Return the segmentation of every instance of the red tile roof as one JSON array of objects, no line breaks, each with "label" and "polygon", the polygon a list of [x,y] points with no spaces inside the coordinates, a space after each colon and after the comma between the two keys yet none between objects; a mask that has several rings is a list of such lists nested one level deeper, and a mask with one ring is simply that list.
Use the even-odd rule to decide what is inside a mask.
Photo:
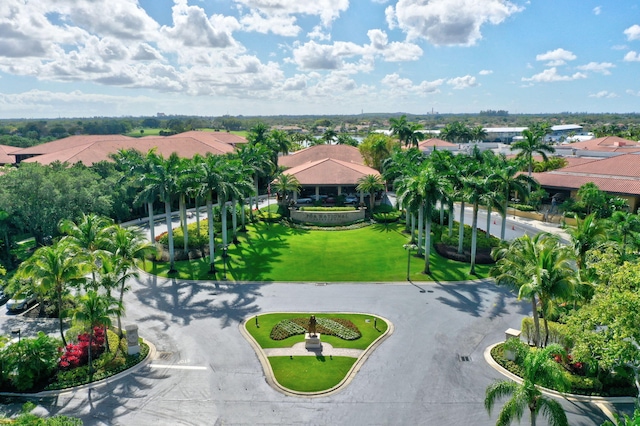
[{"label": "red tile roof", "polygon": [[317,145],[297,151],[285,156],[279,157],[278,162],[279,165],[291,168],[305,163],[330,158],[342,161],[358,164],[364,164],[364,159],[357,148],[347,145],[332,145],[323,144]]},{"label": "red tile roof", "polygon": [[363,165],[329,158],[319,160],[305,163],[294,167],[283,172],[288,175],[294,175],[301,185],[354,185],[362,177],[368,175],[380,175],[378,171],[369,167]]},{"label": "red tile roof", "polygon": [[640,195],[640,180],[630,179],[597,177],[586,175],[574,175],[560,174],[552,172],[536,173],[532,175],[542,186],[547,188],[570,189],[578,189],[583,185],[587,183],[592,182],[597,185],[599,189],[612,194]]},{"label": "red tile roof", "polygon": [[37,155],[48,154],[91,143],[106,140],[133,140],[137,139],[122,135],[76,135],[65,138],[34,146],[18,150],[13,153],[15,155]]},{"label": "red tile roof", "polygon": [[597,175],[613,177],[615,176],[630,177],[640,177],[640,155],[636,154],[626,154],[593,161],[577,165],[566,167],[553,172],[564,173]]},{"label": "red tile roof", "polygon": [[15,163],[15,157],[11,155],[10,154],[22,148],[4,145],[0,145],[0,165],[5,164],[11,164]]},{"label": "red tile roof", "polygon": [[598,138],[569,144],[567,145],[562,145],[562,148],[569,148],[573,149],[597,151],[618,152],[636,152],[640,151],[640,142],[630,140],[615,136],[608,136],[606,137]]},{"label": "red tile roof", "polygon": [[418,145],[419,149],[423,149],[429,147],[457,147],[458,145],[453,143],[436,138],[432,138],[425,140],[421,141]]}]

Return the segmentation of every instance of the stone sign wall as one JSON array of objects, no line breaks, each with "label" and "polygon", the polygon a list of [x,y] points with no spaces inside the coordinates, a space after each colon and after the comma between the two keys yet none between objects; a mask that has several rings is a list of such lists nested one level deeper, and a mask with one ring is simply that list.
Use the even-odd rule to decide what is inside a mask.
[{"label": "stone sign wall", "polygon": [[365,218],[365,209],[349,211],[305,211],[293,209],[291,211],[291,219],[296,222],[301,223],[340,225],[356,222]]}]

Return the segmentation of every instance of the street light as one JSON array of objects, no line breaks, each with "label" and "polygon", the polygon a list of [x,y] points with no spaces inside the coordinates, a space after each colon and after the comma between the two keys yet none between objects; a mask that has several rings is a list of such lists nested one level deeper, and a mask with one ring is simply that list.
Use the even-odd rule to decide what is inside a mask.
[{"label": "street light", "polygon": [[13,329],[12,328],[11,333],[12,335],[16,335],[17,333],[19,341],[18,342],[20,345],[21,337],[21,329],[17,328]]},{"label": "street light", "polygon": [[512,201],[515,203],[513,207],[513,217],[515,220],[516,216],[516,209],[515,204],[516,204],[520,201],[519,199],[514,197],[513,199],[512,197]]},{"label": "street light", "polygon": [[403,246],[407,251],[408,255],[407,272],[407,278],[406,276],[407,281],[411,281],[410,278],[410,265],[411,253],[412,251],[417,249],[418,247],[416,244],[412,243],[408,243],[403,245]]}]

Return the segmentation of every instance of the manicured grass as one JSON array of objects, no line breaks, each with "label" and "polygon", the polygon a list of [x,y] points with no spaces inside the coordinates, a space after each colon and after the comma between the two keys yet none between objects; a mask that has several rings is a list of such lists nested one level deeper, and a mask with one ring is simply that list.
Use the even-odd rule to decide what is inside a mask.
[{"label": "manicured grass", "polygon": [[290,358],[291,357],[269,357],[269,361],[274,372],[274,375],[279,384],[291,390],[302,392],[317,392],[330,389],[342,381],[357,359],[346,357],[302,356]]},{"label": "manicured grass", "polygon": [[[408,236],[402,232],[403,228],[400,224],[380,224],[353,230],[327,231],[312,231],[288,228],[280,225],[260,222],[248,227],[249,233],[239,234],[240,245],[229,245],[227,264],[227,278],[231,280],[252,281],[372,282],[406,281],[407,267],[407,253],[403,246],[408,240]],[[488,276],[489,265],[476,265],[477,276],[469,275],[469,264],[443,258],[431,250],[431,275],[423,275],[424,259],[411,255],[411,281],[457,281],[481,278]],[[175,266],[178,271],[176,277],[186,279],[222,279],[223,261],[217,255],[216,266],[219,272],[214,276],[207,273],[209,269],[207,260],[176,262]],[[151,273],[167,276],[168,264],[147,262],[145,269]]]},{"label": "manicured grass", "polygon": [[[335,336],[322,335],[321,340],[335,347],[357,349],[365,349],[370,345],[387,330],[388,326],[386,322],[381,318],[370,315],[357,314],[322,313],[316,314],[316,318],[341,318],[350,320],[359,330],[362,336],[358,339],[354,340],[345,340]],[[271,314],[264,314],[258,316],[259,327],[256,327],[254,316],[246,324],[246,329],[262,348],[279,348],[290,347],[299,342],[304,342],[304,335],[296,335],[283,340],[274,340],[270,338],[271,331],[276,324],[282,320],[302,317],[309,318],[312,313],[275,313]],[[375,323],[377,327],[377,331],[374,327]]]}]

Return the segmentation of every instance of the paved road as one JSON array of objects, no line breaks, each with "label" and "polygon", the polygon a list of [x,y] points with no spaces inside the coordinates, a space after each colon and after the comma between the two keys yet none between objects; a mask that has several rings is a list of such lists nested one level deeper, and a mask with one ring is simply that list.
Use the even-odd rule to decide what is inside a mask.
[{"label": "paved road", "polygon": [[[321,285],[310,283],[287,284],[281,283],[247,284],[183,281],[143,275],[141,279],[132,282],[126,301],[129,310],[123,324],[138,324],[141,336],[155,343],[158,352],[152,363],[135,373],[113,382],[38,400],[50,412],[80,417],[88,425],[207,425],[218,424],[420,425],[494,425],[497,411],[491,418],[483,408],[484,391],[488,384],[503,377],[485,362],[482,355],[486,347],[503,339],[506,328],[518,328],[522,317],[529,314],[529,305],[518,302],[512,294],[488,281],[472,283],[419,283],[420,288],[404,283],[376,284],[353,283]],[[282,395],[267,384],[257,356],[237,330],[244,320],[256,314],[275,311],[335,311],[370,312],[387,318],[395,324],[395,332],[370,357],[350,385],[332,396],[308,399]],[[572,425],[600,425],[606,418],[595,405],[562,401]],[[19,401],[8,400],[6,410],[17,410]],[[13,325],[4,317],[0,322],[4,333]],[[470,361],[462,362],[459,356],[468,356]]]}]

